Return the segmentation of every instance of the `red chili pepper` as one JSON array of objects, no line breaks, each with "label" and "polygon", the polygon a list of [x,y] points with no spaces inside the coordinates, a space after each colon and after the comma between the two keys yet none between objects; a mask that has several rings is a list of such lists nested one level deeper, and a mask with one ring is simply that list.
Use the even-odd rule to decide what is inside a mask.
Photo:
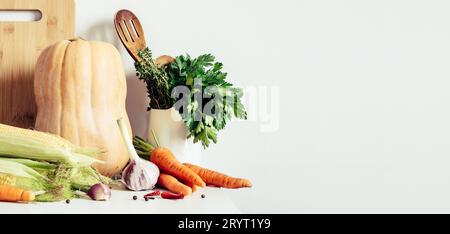
[{"label": "red chili pepper", "polygon": [[161,195],[162,198],[167,199],[171,199],[175,200],[178,199],[183,199],[184,197],[184,195],[182,194],[178,194],[167,192],[162,192]]},{"label": "red chili pepper", "polygon": [[161,191],[160,190],[156,190],[156,191],[149,193],[143,196],[146,197],[150,197],[157,196],[161,195]]}]

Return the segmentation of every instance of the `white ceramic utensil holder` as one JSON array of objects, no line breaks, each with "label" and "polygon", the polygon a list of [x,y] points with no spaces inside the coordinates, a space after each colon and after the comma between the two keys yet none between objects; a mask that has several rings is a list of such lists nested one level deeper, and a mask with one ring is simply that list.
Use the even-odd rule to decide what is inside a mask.
[{"label": "white ceramic utensil holder", "polygon": [[187,162],[195,164],[201,164],[201,158],[202,148],[201,144],[193,144],[193,138],[187,139],[188,134],[186,126],[181,117],[178,111],[173,108],[164,110],[160,109],[150,109],[147,135],[147,139],[155,146],[155,142],[152,135],[152,130],[154,131],[161,146],[170,149],[178,160],[183,163]]}]

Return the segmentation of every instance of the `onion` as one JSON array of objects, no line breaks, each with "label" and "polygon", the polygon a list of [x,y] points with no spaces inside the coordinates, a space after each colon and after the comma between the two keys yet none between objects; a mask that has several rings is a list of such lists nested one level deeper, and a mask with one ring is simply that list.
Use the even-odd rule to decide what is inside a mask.
[{"label": "onion", "polygon": [[125,185],[127,189],[135,191],[146,190],[150,190],[154,188],[157,182],[160,173],[158,167],[154,164],[150,162],[144,161],[138,156],[133,146],[127,130],[123,123],[122,119],[118,119],[118,124],[123,138],[130,156],[130,160],[128,164],[125,168],[122,173],[122,178]]},{"label": "onion", "polygon": [[87,194],[92,200],[103,201],[109,200],[111,196],[111,191],[109,187],[103,184],[99,183],[98,183],[94,185],[88,190]]}]

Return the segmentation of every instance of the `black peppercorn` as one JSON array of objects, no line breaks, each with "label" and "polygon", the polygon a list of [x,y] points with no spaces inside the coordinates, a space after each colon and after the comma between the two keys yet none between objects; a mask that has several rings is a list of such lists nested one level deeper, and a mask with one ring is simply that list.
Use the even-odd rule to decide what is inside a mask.
[{"label": "black peppercorn", "polygon": [[201,198],[205,198],[206,196],[207,195],[203,194],[202,193]]},{"label": "black peppercorn", "polygon": [[68,204],[72,201],[69,199],[68,198],[65,202],[67,203],[65,204]]},{"label": "black peppercorn", "polygon": [[139,198],[136,196],[137,195],[133,196],[133,200],[137,200]]}]

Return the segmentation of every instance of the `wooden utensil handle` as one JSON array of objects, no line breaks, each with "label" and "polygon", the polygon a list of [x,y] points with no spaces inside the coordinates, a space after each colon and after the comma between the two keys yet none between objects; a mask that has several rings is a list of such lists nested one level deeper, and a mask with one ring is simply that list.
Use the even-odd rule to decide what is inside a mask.
[{"label": "wooden utensil handle", "polygon": [[[17,9],[19,10],[11,9],[0,9],[0,23],[33,23],[35,24],[41,22],[44,17],[44,15],[41,10],[37,9]],[[29,15],[21,14],[23,12],[29,13]]]},{"label": "wooden utensil handle", "polygon": [[29,2],[30,4],[26,6],[22,6],[21,4],[18,4],[11,6],[10,2],[8,2],[0,1],[0,12],[9,12],[7,11],[14,12],[37,12],[40,14],[40,18],[35,20],[17,20],[19,21],[13,20],[0,20],[0,23],[10,23],[27,24],[39,24],[43,22],[45,22],[46,17],[47,19],[45,12],[47,11],[41,6],[43,5],[35,4],[33,0]]}]

